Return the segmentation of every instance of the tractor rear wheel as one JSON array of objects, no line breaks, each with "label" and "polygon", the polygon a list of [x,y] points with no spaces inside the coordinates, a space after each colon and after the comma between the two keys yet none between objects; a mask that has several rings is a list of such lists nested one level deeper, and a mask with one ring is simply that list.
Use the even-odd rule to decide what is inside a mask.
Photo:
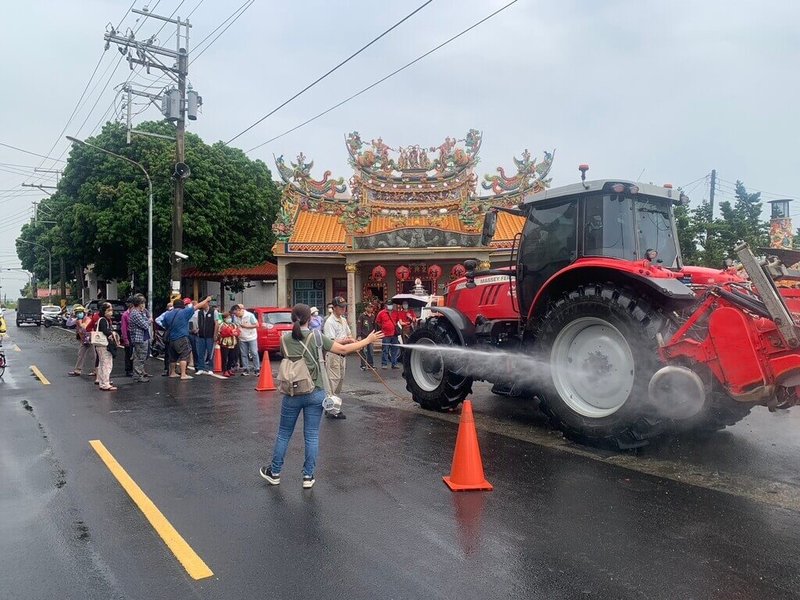
[{"label": "tractor rear wheel", "polygon": [[[472,378],[458,373],[453,368],[452,361],[445,360],[441,353],[433,351],[409,349],[403,349],[403,376],[406,381],[406,388],[412,395],[412,399],[425,409],[432,410],[446,410],[456,408],[472,391]],[[456,333],[448,323],[435,319],[413,332],[406,343],[430,347],[443,346],[448,347],[459,346],[460,342]]]},{"label": "tractor rear wheel", "polygon": [[662,431],[662,419],[649,403],[648,386],[651,377],[660,366],[657,350],[657,335],[665,331],[670,322],[650,306],[646,299],[632,291],[609,284],[582,286],[564,295],[552,305],[536,326],[535,337],[539,357],[548,368],[540,392],[541,408],[550,418],[552,423],[570,438],[622,449],[641,447]]}]

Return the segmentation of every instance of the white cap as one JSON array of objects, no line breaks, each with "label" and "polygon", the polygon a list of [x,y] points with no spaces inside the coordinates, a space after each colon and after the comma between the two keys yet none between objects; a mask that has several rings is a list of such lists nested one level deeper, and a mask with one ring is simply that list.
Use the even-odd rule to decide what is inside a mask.
[{"label": "white cap", "polygon": [[315,306],[313,307],[311,307],[310,311],[312,315],[314,314],[318,314],[319,312],[318,308]]}]

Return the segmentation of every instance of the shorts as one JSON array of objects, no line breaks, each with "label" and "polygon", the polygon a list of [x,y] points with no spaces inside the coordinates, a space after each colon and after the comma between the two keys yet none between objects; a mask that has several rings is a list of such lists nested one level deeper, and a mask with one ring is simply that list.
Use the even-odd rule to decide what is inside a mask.
[{"label": "shorts", "polygon": [[191,354],[191,346],[187,337],[184,337],[174,340],[169,341],[169,349],[171,356],[173,362],[188,361]]}]

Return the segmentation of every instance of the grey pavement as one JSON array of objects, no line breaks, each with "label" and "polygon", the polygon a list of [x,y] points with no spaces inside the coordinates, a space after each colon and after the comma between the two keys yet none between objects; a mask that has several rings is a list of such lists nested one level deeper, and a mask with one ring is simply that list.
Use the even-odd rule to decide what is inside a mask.
[{"label": "grey pavement", "polygon": [[[440,479],[449,472],[459,414],[425,412],[409,402],[399,371],[377,371],[391,390],[350,360],[344,396],[347,421],[323,421],[316,487],[301,489],[302,431],[296,430],[279,487],[268,487],[256,471],[269,460],[281,403],[276,392],[255,392],[252,376],[225,380],[202,376],[186,383],[159,377],[139,386],[122,377],[119,357],[112,377],[121,388],[116,393],[101,393],[87,377],[67,378],[76,353],[74,337],[61,329],[15,328],[12,324],[4,344],[10,365],[0,386],[0,598],[548,598],[798,598],[800,491],[795,463],[799,414],[758,411],[730,430],[702,438],[678,437],[633,454],[610,453],[568,442],[549,428],[533,402],[492,396],[484,384],[476,384],[473,400],[485,472],[495,491],[453,494]],[[87,442],[97,439],[106,447],[215,574],[208,579],[192,580]],[[46,387],[29,373],[35,364],[50,382]],[[161,365],[154,360],[149,371],[158,373]]]}]

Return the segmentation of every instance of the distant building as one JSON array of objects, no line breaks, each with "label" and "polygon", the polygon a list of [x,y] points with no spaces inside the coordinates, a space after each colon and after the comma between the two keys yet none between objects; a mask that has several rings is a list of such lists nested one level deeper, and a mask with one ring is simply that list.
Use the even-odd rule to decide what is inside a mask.
[{"label": "distant building", "polygon": [[463,260],[478,259],[486,268],[492,260],[507,257],[516,235],[522,230],[523,218],[500,212],[495,237],[490,246],[480,245],[483,217],[489,206],[516,206],[524,194],[539,191],[550,185],[547,178],[554,155],[545,151],[542,162],[536,163],[527,150],[514,160],[517,172],[509,177],[500,166],[496,175],[485,175],[481,187],[488,195],[477,195],[478,179],[475,170],[483,134],[473,129],[462,139],[448,136],[439,146],[390,147],[380,138],[364,143],[357,131],[346,135],[346,146],[354,173],[346,185],[343,178],[334,179],[327,170],[320,181],[311,178],[312,163],[302,153],[287,165],[282,155],[275,162],[284,184],[280,211],[273,228],[277,241],[272,249],[277,261],[277,303],[288,306],[301,302],[321,308],[335,296],[348,297],[351,316],[357,302],[374,298],[382,302],[395,294],[409,291],[418,277],[428,292],[441,292],[449,280],[464,275]]}]

